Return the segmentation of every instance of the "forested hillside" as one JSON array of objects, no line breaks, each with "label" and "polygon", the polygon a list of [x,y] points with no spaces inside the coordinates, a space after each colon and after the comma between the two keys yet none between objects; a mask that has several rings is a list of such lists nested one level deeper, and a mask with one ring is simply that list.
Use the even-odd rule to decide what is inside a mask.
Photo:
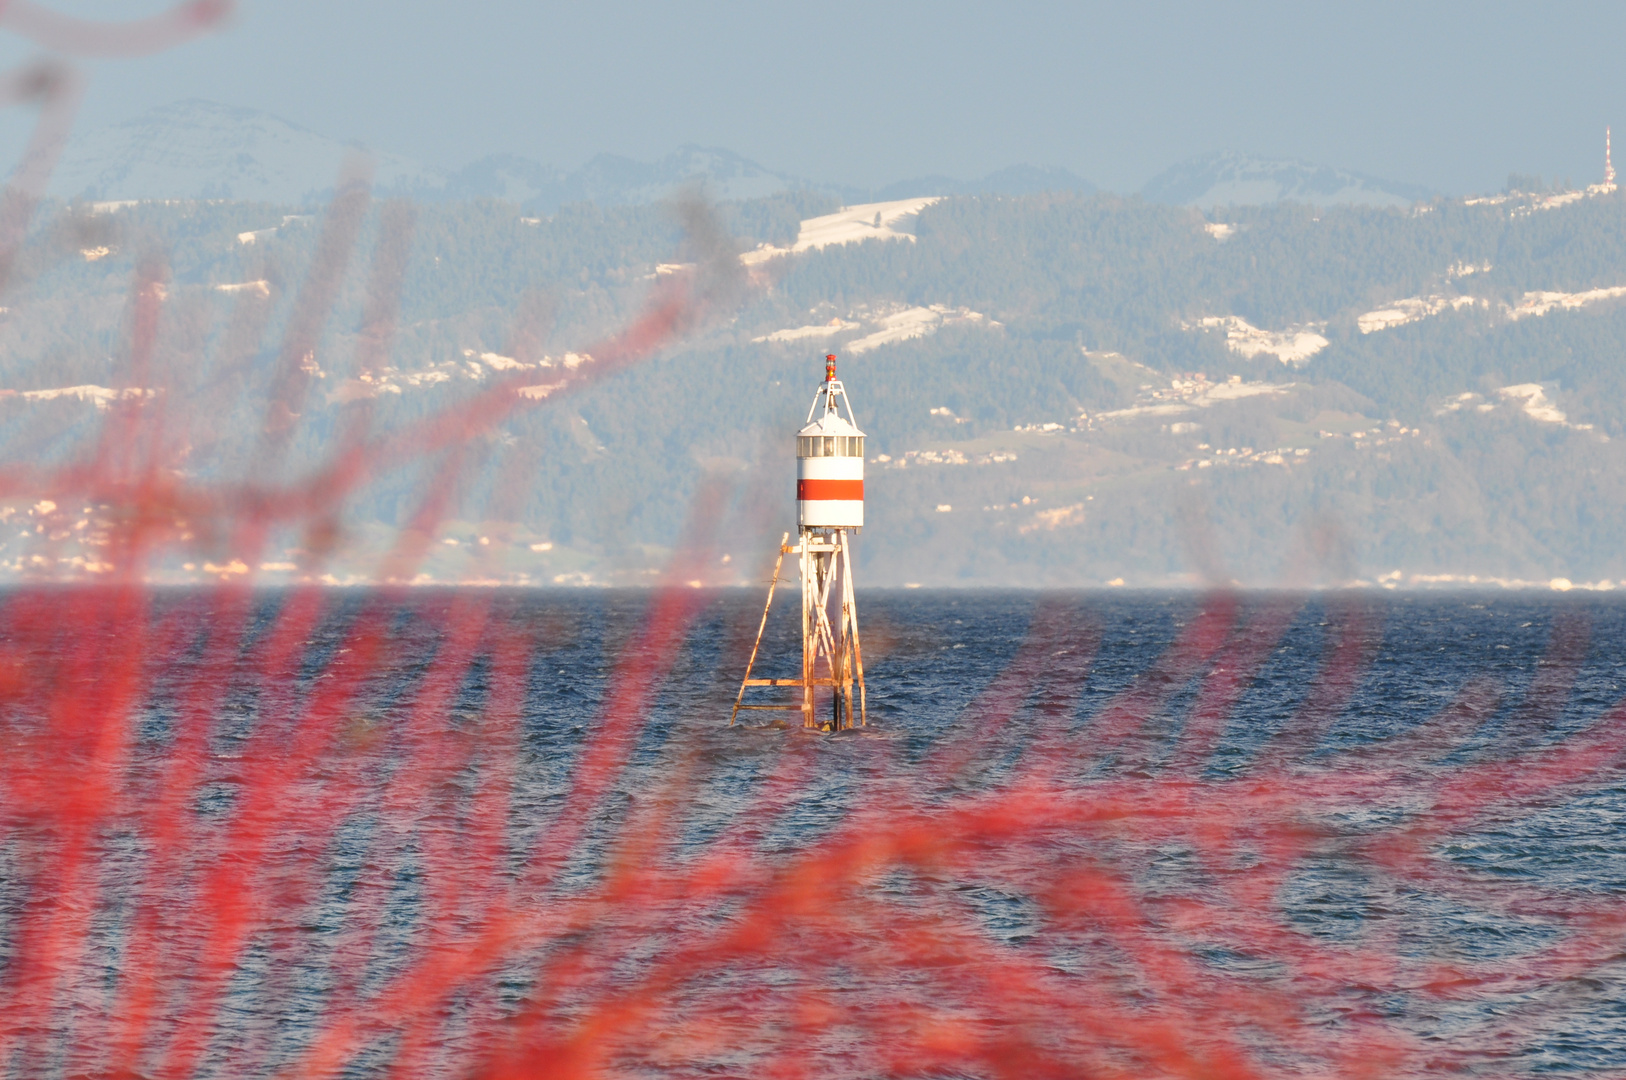
[{"label": "forested hillside", "polygon": [[[794,526],[792,442],[830,350],[836,352],[869,439],[868,525],[859,543],[864,581],[874,585],[1153,585],[1210,580],[1289,585],[1357,580],[1396,586],[1485,581],[1614,585],[1626,571],[1626,200],[1611,189],[1379,208],[1273,205],[1201,212],[1106,195],[962,196],[862,207],[821,247],[802,223],[840,209],[827,195],[794,194],[709,208],[568,206],[541,218],[508,203],[355,203],[353,246],[331,208],[200,202],[47,207],[16,270],[0,330],[0,434],[12,468],[82,456],[133,391],[178,412],[170,467],[189,476],[287,477],[331,458],[358,407],[385,430],[434,413],[522,367],[530,333],[538,372],[571,368],[637,313],[652,290],[718,253],[744,255],[727,299],[675,346],[584,391],[536,403],[481,439],[427,572],[434,578],[605,584],[642,581],[675,542],[698,486],[712,477],[730,490],[720,581],[753,581],[779,532]],[[414,511],[438,456],[406,457],[348,504],[332,575],[360,574]],[[288,342],[310,332],[309,393],[266,453],[267,402]],[[143,266],[163,283],[156,351],[144,368],[132,368],[132,283]],[[387,363],[358,368],[380,266],[400,271]],[[47,566],[21,535],[0,551],[11,574],[64,573],[93,559],[67,538]],[[331,280],[331,301],[314,330],[304,327],[300,295]],[[291,536],[268,576],[300,574],[303,539]],[[176,581],[207,571],[167,567]]]}]

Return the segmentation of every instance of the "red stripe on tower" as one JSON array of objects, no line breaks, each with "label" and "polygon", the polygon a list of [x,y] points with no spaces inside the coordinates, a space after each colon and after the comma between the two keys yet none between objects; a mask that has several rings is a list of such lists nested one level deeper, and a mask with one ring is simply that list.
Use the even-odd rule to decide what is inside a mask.
[{"label": "red stripe on tower", "polygon": [[848,501],[861,501],[864,497],[864,482],[861,478],[856,480],[840,479],[813,479],[806,478],[797,480],[797,497],[799,501],[825,500]]}]

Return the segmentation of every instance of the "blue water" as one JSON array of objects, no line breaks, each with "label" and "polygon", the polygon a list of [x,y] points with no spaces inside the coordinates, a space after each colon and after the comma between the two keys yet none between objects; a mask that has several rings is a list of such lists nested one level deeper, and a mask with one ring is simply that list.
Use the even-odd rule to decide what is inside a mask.
[{"label": "blue water", "polygon": [[[1316,822],[1331,833],[1296,868],[1279,898],[1283,922],[1316,939],[1357,944],[1381,925],[1382,947],[1421,967],[1432,962],[1489,963],[1512,981],[1450,997],[1351,989],[1359,1004],[1442,1051],[1436,1067],[1501,1075],[1613,1072],[1626,1067],[1626,935],[1594,962],[1550,978],[1540,974],[1539,955],[1566,940],[1568,901],[1626,907],[1626,772],[1619,752],[1589,777],[1452,833],[1431,856],[1472,878],[1469,895],[1391,879],[1362,861],[1354,844],[1430,815],[1396,791],[1390,805],[1340,809]],[[1432,778],[1487,762],[1537,758],[1598,721],[1626,698],[1626,602],[1604,598],[1507,594],[1379,594],[1335,597],[1255,596],[1242,599],[1229,644],[1244,641],[1274,614],[1286,624],[1229,715],[1200,772],[1222,798],[1225,782],[1246,780],[1271,744],[1316,707],[1333,649],[1355,650],[1351,692],[1294,741],[1284,768],[1334,773],[1457,707],[1450,734],[1416,751]],[[898,753],[888,760],[927,767],[935,754],[977,734],[976,701],[1013,663],[1041,606],[1059,609],[1058,653],[998,738],[980,747],[980,782],[996,786],[1018,766],[1025,740],[1045,709],[1062,712],[1074,744],[1087,747],[1100,711],[1149,686],[1160,693],[1129,742],[1096,757],[1084,752],[1072,777],[1079,785],[1137,776],[1154,785],[1178,754],[1212,659],[1170,676],[1158,664],[1211,600],[1187,594],[1099,593],[1065,595],[1001,592],[930,593],[901,591],[861,597],[871,730],[830,739],[817,789],[769,841],[787,850],[841,827],[845,809],[874,777],[866,768],[868,741],[884,737]],[[743,645],[759,613],[753,596],[728,596],[708,609],[661,705],[674,724],[650,728],[642,765],[657,773],[675,738],[700,737],[726,762],[749,737],[714,730],[736,689]],[[615,649],[615,625],[635,619],[642,597],[572,596],[553,600],[581,632],[560,648],[557,672],[603,678]],[[989,932],[1018,944],[1043,929],[1020,891],[992,891],[978,901]],[[543,698],[541,723],[568,724],[595,701],[594,683],[572,679]],[[764,647],[768,674],[792,674],[797,643],[788,617]],[[1159,875],[1180,876],[1182,853],[1167,851],[1137,871],[1155,892]],[[1499,880],[1552,898],[1510,913]],[[1054,675],[1088,663],[1081,690],[1057,698]],[[700,845],[729,828],[726,815],[693,824],[692,840]],[[735,762],[734,783],[749,784],[753,769]]]},{"label": "blue water", "polygon": [[[1076,794],[1153,792],[1190,782],[1219,807],[1265,780],[1300,784],[1304,805],[1285,809],[1305,835],[1262,916],[1353,963],[1381,957],[1388,968],[1304,982],[1279,949],[1181,931],[1160,920],[1155,930],[1217,978],[1251,980],[1294,1001],[1306,1030],[1342,1031],[1373,1023],[1412,1047],[1396,1075],[1455,1070],[1476,1075],[1607,1074],[1626,1068],[1626,930],[1597,927],[1626,912],[1626,780],[1618,741],[1587,771],[1476,817],[1441,799],[1454,779],[1502,762],[1534,768],[1586,733],[1626,698],[1626,602],[1581,596],[1363,594],[1314,597],[900,591],[859,594],[870,722],[863,730],[816,736],[750,712],[732,729],[728,715],[761,610],[754,592],[702,595],[669,671],[657,670],[629,758],[547,887],[572,897],[600,886],[629,827],[662,798],[682,797],[674,855],[683,866],[752,827],[757,857],[784,866],[836,836],[879,797],[940,815],[1021,781],[1036,761],[1063,763],[1047,783]],[[426,920],[427,835],[459,828],[491,772],[479,754],[422,793],[439,809],[382,828],[390,791],[404,771],[388,740],[399,738],[458,604],[490,605],[494,624],[528,644],[511,802],[501,830],[509,879],[558,824],[611,689],[634,659],[652,595],[638,592],[424,592],[387,602],[389,640],[343,724],[385,746],[356,808],[297,851],[278,850],[261,888],[274,895],[283,865],[315,866],[319,886],[305,907],[267,917],[283,944],[252,933],[210,1024],[196,1075],[271,1075],[297,1061],[328,1020],[341,944],[357,922],[367,887],[383,914],[358,975],[362,998],[388,985],[439,930]],[[176,702],[201,678],[235,679],[210,736],[211,765],[191,804],[200,837],[230,827],[245,795],[242,757],[343,668],[358,620],[381,598],[338,592],[287,668],[262,681],[203,666],[212,610],[197,594],[160,594],[155,608],[194,621],[196,633],[153,667],[129,767],[133,791],[159,774],[175,740]],[[152,888],[141,829],[123,820],[105,834],[86,959],[66,977],[75,1010],[57,1009],[0,1067],[5,1076],[70,1075],[98,1069],[93,1036],[118,1008],[135,897]],[[1093,956],[1086,938],[1057,938],[1037,898],[1045,882],[1019,868],[945,884],[991,943],[1080,978],[1121,977],[1136,1001],[1135,958]],[[1202,838],[1172,833],[1151,844],[1130,831],[1091,827],[1048,847],[1121,872],[1152,911],[1203,895]],[[53,855],[50,843],[8,815],[0,855],[0,987],[10,992],[28,950],[24,918],[50,891],[34,874]],[[511,1017],[537,992],[535,952],[513,957],[483,1004],[450,1005],[431,1074],[464,1076],[473,1066],[460,1024],[483,1007]],[[493,655],[478,647],[433,726],[447,738],[476,740],[492,704]],[[817,755],[794,800],[761,821],[743,819],[790,748]],[[771,624],[756,675],[791,675],[799,652],[789,611]],[[1205,743],[1199,713],[1220,671],[1257,659]],[[177,882],[164,949],[187,947],[192,884]],[[274,632],[288,597],[261,596],[242,657]],[[1380,857],[1423,827],[1422,873],[1395,874]],[[380,1075],[396,1044],[383,1038],[359,1049],[345,1075]],[[1472,970],[1479,981],[1438,992],[1421,981],[1443,968]],[[1260,1050],[1267,1073],[1316,1071],[1289,1052]],[[349,766],[326,758],[316,763],[313,791]],[[1377,771],[1391,779],[1352,796],[1345,780]],[[1206,650],[1180,643],[1221,613]],[[895,899],[910,895],[903,879],[882,878],[874,887]],[[156,1070],[167,1034],[143,1058]],[[734,908],[704,914],[722,926]]]}]

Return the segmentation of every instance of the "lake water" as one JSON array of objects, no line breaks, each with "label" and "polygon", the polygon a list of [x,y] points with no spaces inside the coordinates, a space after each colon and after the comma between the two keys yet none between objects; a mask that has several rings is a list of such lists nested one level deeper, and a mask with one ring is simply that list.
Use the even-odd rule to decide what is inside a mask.
[{"label": "lake water", "polygon": [[[0,1065],[12,1076],[737,1075],[1469,1075],[1618,1074],[1626,1062],[1626,602],[1573,595],[860,593],[869,726],[830,736],[728,716],[762,603],[758,594],[465,591],[404,594],[162,594],[136,602],[89,594],[13,595],[4,613],[5,803],[0,815]],[[792,674],[799,651],[789,612],[779,613],[757,674]]]}]

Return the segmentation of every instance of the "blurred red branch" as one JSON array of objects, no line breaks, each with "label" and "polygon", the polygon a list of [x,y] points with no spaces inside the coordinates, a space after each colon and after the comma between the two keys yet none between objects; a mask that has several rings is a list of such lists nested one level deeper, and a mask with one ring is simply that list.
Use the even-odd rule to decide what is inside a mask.
[{"label": "blurred red branch", "polygon": [[[287,450],[309,408],[319,346],[373,205],[361,165],[342,176],[278,347],[251,474],[201,480],[173,468],[183,442],[214,446],[260,346],[280,284],[240,293],[208,378],[161,375],[166,328],[193,315],[168,302],[165,260],[144,255],[131,282],[127,374],[138,396],[111,406],[97,439],[67,464],[21,463],[0,472],[0,496],[106,507],[111,585],[18,589],[0,601],[0,914],[0,1062],[21,1075],[594,1075],[654,1071],[782,1076],[952,1073],[994,1076],[1396,1076],[1480,1063],[1477,1046],[1432,1043],[1377,1001],[1480,1002],[1487,1016],[1474,1038],[1527,1043],[1536,1027],[1515,1001],[1535,981],[1578,977],[1614,961],[1625,921],[1612,900],[1471,873],[1440,854],[1456,838],[1611,782],[1626,747],[1626,705],[1559,740],[1535,730],[1566,705],[1589,640],[1583,621],[1561,619],[1508,739],[1482,737],[1509,688],[1481,678],[1409,733],[1351,754],[1326,748],[1379,652],[1379,609],[1355,596],[1329,596],[1319,665],[1294,716],[1223,771],[1211,769],[1232,728],[1248,725],[1246,695],[1305,614],[1301,600],[1204,594],[1165,651],[1080,723],[1105,628],[1086,604],[1042,601],[1006,666],[925,751],[878,733],[817,743],[798,734],[714,730],[666,703],[715,596],[703,590],[729,489],[716,478],[700,484],[683,539],[572,738],[538,749],[533,709],[553,641],[502,594],[465,590],[433,603],[405,590],[499,424],[626,371],[725,315],[747,285],[733,248],[701,205],[679,208],[699,258],[694,272],[663,277],[623,328],[575,354],[579,364],[506,377],[429,416],[383,431],[366,401],[347,405],[334,453],[311,468]],[[1381,918],[1337,938],[1306,931],[1288,894],[1327,864],[1354,865],[1376,885],[1543,923],[1540,944],[1475,961],[1424,955]],[[245,582],[279,530],[303,531],[312,581],[327,564],[341,512],[363,486],[404,463],[423,467],[409,521],[374,567],[381,588],[343,599],[311,585],[261,594]],[[78,101],[73,72],[48,64],[0,80],[0,103],[42,102],[33,142],[0,207],[0,286],[8,279]],[[125,56],[162,48],[218,23],[227,5],[195,2],[122,28],[87,24],[13,1],[0,22],[66,53]],[[388,367],[416,218],[408,204],[381,206],[352,367],[359,376]],[[192,595],[161,594],[144,583],[159,558],[208,545],[245,572]],[[550,321],[545,298],[528,296],[512,317],[508,350],[536,365]],[[524,474],[515,456],[489,502],[503,516]],[[245,997],[274,1018],[243,1020]]]}]

